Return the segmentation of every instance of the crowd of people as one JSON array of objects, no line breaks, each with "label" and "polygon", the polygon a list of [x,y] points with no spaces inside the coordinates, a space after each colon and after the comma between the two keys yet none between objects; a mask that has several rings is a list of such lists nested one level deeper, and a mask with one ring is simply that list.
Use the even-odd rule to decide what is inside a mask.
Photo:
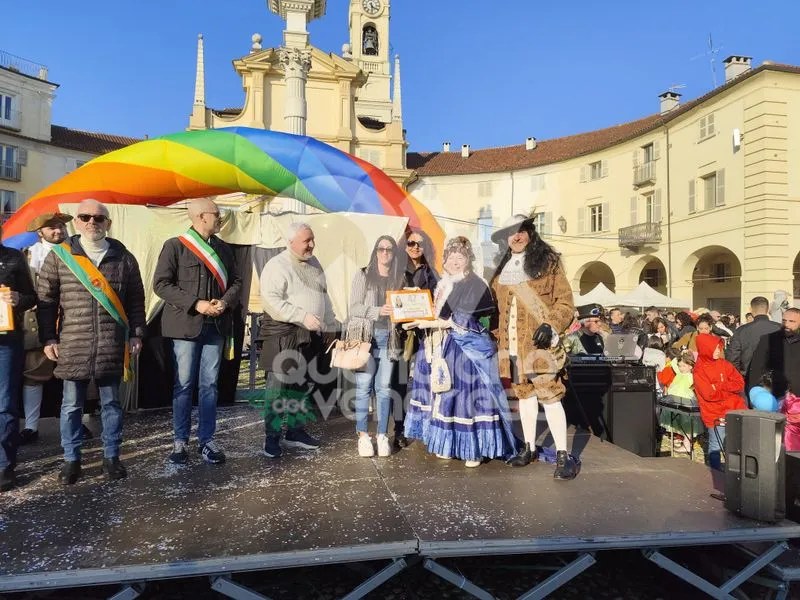
[{"label": "crowd of people", "polygon": [[[297,221],[288,227],[286,249],[268,261],[259,279],[264,312],[258,335],[265,390],[263,455],[276,460],[289,448],[316,449],[321,445],[304,427],[315,418],[311,398],[325,365],[320,359],[342,333],[369,347],[369,361],[355,372],[355,452],[362,457],[387,457],[417,439],[438,458],[462,460],[470,469],[496,458],[521,468],[540,459],[536,444],[540,404],[554,443],[555,480],[574,480],[580,466],[568,450],[564,371],[569,355],[602,354],[609,334],[632,334],[640,359],[659,368],[660,394],[699,408],[701,421],[709,431],[710,466],[720,468],[726,412],[752,404],[769,410],[800,411],[792,392],[800,367],[800,309],[785,309],[782,326],[769,320],[770,303],[755,297],[746,324],[714,311],[663,313],[651,307],[640,317],[615,307],[607,313],[599,304],[574,308],[572,291],[556,251],[539,236],[530,217],[515,215],[491,236],[500,248],[497,268],[487,282],[477,273],[472,245],[465,237],[450,238],[439,258],[425,232],[409,228],[399,242],[387,234],[377,238],[367,263],[351,280],[347,323],[337,323],[311,226]],[[124,421],[119,384],[130,379],[133,360],[141,350],[145,327],[145,291],[137,259],[118,241],[108,236],[112,222],[104,204],[87,198],[78,205],[74,237],[65,235],[69,215],[53,213],[38,216],[28,225],[40,240],[25,254],[0,245],[0,299],[13,310],[13,327],[0,335],[0,491],[14,488],[17,446],[36,441],[43,383],[54,376],[64,381],[59,424],[64,458],[58,479],[67,486],[81,478],[82,415],[91,384],[99,392],[103,450],[102,471],[110,481],[128,476],[119,455]],[[162,303],[161,333],[170,340],[173,366],[173,447],[167,459],[176,465],[188,462],[193,400],[198,397],[197,452],[206,463],[223,464],[227,458],[216,438],[219,366],[234,353],[233,312],[241,300],[242,281],[232,248],[217,236],[222,218],[213,200],[201,199],[190,202],[188,231],[163,243],[151,287]],[[395,323],[388,293],[401,290],[431,292],[431,318]],[[509,399],[516,400],[523,439],[514,436]],[[369,433],[370,406],[374,398],[375,439]],[[20,404],[24,413],[24,427],[20,433]],[[395,417],[391,444],[389,425]]]}]

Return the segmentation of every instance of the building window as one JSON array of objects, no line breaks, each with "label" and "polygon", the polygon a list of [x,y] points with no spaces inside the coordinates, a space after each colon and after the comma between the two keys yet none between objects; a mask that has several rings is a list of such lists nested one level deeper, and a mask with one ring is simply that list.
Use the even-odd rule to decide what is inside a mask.
[{"label": "building window", "polygon": [[438,193],[436,185],[431,183],[427,183],[422,189],[422,195],[425,200],[430,201],[434,200],[438,197]]},{"label": "building window", "polygon": [[661,190],[659,189],[646,196],[645,200],[646,218],[646,222],[651,223],[657,223],[661,222]]},{"label": "building window", "polygon": [[714,114],[710,114],[699,120],[699,138],[701,141],[710,137],[715,134],[715,129]]},{"label": "building window", "polygon": [[535,213],[533,217],[533,223],[538,234],[545,236],[552,236],[552,213],[546,212]]},{"label": "building window", "polygon": [[660,279],[661,270],[657,268],[646,268],[643,273],[642,281],[646,282],[650,287],[654,288],[658,288],[662,283]]},{"label": "building window", "polygon": [[0,214],[6,214],[14,212],[17,208],[16,197],[16,192],[9,190],[0,190]]},{"label": "building window", "polygon": [[724,189],[724,170],[720,170],[711,173],[702,178],[703,182],[703,199],[705,211],[725,204]]},{"label": "building window", "polygon": [[486,206],[481,208],[479,212],[478,224],[479,232],[479,239],[481,243],[491,242],[491,236],[493,232],[493,219],[491,206]]},{"label": "building window", "polygon": [[596,180],[602,178],[602,161],[597,161],[589,164],[589,176],[590,180]]},{"label": "building window", "polygon": [[374,148],[370,148],[362,147],[357,149],[357,156],[362,159],[372,164],[372,165],[380,167],[382,161],[381,150]]},{"label": "building window", "polygon": [[12,121],[13,109],[12,111],[13,97],[9,95],[0,93],[0,121],[5,121],[9,122]]},{"label": "building window", "polygon": [[655,160],[654,156],[654,147],[652,143],[643,147],[642,150],[643,162],[646,164],[651,162]]},{"label": "building window", "polygon": [[537,192],[542,191],[546,189],[546,183],[544,173],[539,175],[533,175],[531,178],[531,192]]},{"label": "building window", "polygon": [[589,231],[593,233],[603,231],[603,208],[602,204],[589,206]]},{"label": "building window", "polygon": [[478,198],[492,198],[492,189],[493,187],[492,182],[480,182],[478,185]]},{"label": "building window", "polygon": [[16,181],[20,179],[20,166],[18,162],[18,158],[17,147],[0,145],[0,178],[12,180]]},{"label": "building window", "polygon": [[727,263],[713,263],[711,270],[711,279],[713,283],[723,283],[730,278],[730,265]]}]

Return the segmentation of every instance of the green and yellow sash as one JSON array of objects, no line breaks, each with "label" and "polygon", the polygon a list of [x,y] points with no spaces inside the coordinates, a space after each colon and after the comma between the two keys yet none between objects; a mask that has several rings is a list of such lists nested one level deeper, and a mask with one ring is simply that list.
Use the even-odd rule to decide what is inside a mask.
[{"label": "green and yellow sash", "polygon": [[128,381],[132,378],[129,338],[130,329],[127,315],[117,294],[104,276],[88,257],[73,254],[69,245],[65,242],[59,245],[54,246],[52,250],[56,255],[93,297],[112,317],[124,330],[125,337],[124,354],[124,381]]}]

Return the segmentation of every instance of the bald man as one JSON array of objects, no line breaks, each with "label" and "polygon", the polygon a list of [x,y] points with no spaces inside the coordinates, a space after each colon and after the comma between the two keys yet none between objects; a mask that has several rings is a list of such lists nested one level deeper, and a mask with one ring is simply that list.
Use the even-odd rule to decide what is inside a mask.
[{"label": "bald man", "polygon": [[188,460],[188,445],[191,428],[192,397],[195,387],[199,387],[198,451],[205,461],[212,464],[225,463],[225,453],[213,439],[216,429],[216,413],[218,394],[218,375],[224,351],[233,352],[233,325],[232,312],[239,302],[241,283],[231,247],[215,235],[219,232],[221,221],[219,209],[211,199],[197,199],[190,203],[188,211],[191,227],[186,233],[165,242],[158,260],[153,281],[154,292],[165,301],[162,317],[162,335],[172,340],[174,372],[173,401],[174,446],[168,460],[181,465]]},{"label": "bald man", "polygon": [[130,375],[130,359],[139,352],[145,329],[145,298],[138,262],[121,242],[108,237],[111,222],[107,208],[96,200],[86,199],[79,204],[74,224],[79,233],[60,244],[54,245],[42,264],[37,281],[39,333],[45,355],[56,363],[54,375],[64,380],[60,428],[65,461],[59,477],[63,484],[73,485],[81,475],[82,415],[89,382],[94,379],[100,395],[104,460],[101,468],[109,481],[124,478],[128,474],[119,459],[123,418],[119,395],[120,380]]}]

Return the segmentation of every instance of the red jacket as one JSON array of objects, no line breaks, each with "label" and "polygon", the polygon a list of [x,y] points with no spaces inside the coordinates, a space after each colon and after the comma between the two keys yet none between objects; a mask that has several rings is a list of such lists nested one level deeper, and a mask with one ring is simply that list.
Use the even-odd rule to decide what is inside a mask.
[{"label": "red jacket", "polygon": [[698,356],[693,372],[694,388],[700,407],[701,419],[708,428],[715,426],[715,420],[724,418],[729,411],[747,408],[744,399],[740,394],[744,391],[744,380],[742,376],[732,364],[723,358],[713,359],[713,354],[716,347],[723,345],[723,339],[711,334],[698,334],[696,341]]}]

